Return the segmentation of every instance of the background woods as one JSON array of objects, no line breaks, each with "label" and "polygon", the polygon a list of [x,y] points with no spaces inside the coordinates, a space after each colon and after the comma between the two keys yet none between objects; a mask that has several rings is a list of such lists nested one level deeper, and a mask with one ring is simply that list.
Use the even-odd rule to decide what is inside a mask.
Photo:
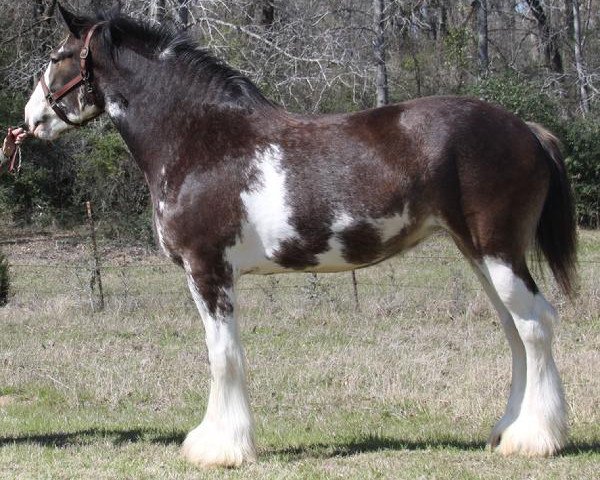
[{"label": "background woods", "polygon": [[[123,2],[123,10],[135,16],[189,31],[189,35],[253,79],[267,95],[290,110],[316,113],[355,110],[427,95],[469,94],[502,104],[525,119],[537,121],[553,129],[563,140],[577,194],[579,222],[585,226],[598,226],[600,205],[600,2],[590,0],[244,0],[135,0]],[[25,167],[18,178],[3,175],[0,181],[0,215],[5,224],[68,225],[82,221],[82,201],[92,199],[104,233],[116,237],[150,240],[146,191],[141,178],[118,136],[106,120],[98,120],[81,134],[72,135],[49,146],[31,141],[24,150]],[[49,49],[66,34],[55,18],[56,0],[0,1],[0,126],[20,124],[24,103],[48,57]],[[109,0],[62,1],[72,9],[87,12],[112,6]]]}]

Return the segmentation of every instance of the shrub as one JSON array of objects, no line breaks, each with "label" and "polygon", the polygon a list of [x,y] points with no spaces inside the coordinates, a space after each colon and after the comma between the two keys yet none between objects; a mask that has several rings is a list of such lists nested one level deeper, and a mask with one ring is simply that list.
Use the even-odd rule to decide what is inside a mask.
[{"label": "shrub", "polygon": [[579,225],[596,228],[600,227],[600,118],[590,118],[588,119],[580,119],[572,122],[567,126],[564,138],[565,148],[567,156],[566,161],[572,179],[576,200],[578,220]]},{"label": "shrub", "polygon": [[100,232],[113,239],[136,240],[151,244],[153,237],[150,220],[151,214],[148,190],[141,172],[133,160],[119,134],[109,123],[99,123],[94,128],[80,132],[84,137],[83,145],[79,147],[74,155],[75,169],[73,192],[73,202],[83,212],[83,204],[88,200],[92,202]]},{"label": "shrub", "polygon": [[465,93],[502,106],[526,121],[534,121],[543,125],[559,135],[563,133],[562,124],[559,119],[558,106],[552,97],[543,91],[540,85],[533,81],[529,81],[514,73],[506,73],[501,75],[492,75],[482,79],[476,84],[465,88]]}]

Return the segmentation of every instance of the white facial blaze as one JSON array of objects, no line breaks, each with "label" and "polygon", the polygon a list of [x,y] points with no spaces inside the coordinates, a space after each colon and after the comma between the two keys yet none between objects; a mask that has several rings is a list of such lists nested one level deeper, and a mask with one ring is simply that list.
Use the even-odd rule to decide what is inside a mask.
[{"label": "white facial blaze", "polygon": [[[45,98],[42,87],[39,81],[25,107],[25,120],[31,133],[38,138],[45,140],[53,140],[57,138],[64,132],[75,127],[66,123],[58,117]],[[75,114],[70,107],[64,109],[69,120],[75,123],[82,123],[95,117],[100,113],[100,109],[96,105],[85,104],[82,86],[75,88],[77,99],[77,106],[78,110]],[[44,79],[49,88],[52,89],[52,63],[49,63],[44,73]]]},{"label": "white facial blaze", "polygon": [[[51,140],[57,137],[59,133],[67,129],[68,125],[58,118],[46,101],[40,81],[38,82],[34,91],[25,107],[25,120],[28,126],[29,131],[39,138],[46,140]],[[49,63],[43,75],[47,85],[50,85],[50,72],[52,64]]]}]

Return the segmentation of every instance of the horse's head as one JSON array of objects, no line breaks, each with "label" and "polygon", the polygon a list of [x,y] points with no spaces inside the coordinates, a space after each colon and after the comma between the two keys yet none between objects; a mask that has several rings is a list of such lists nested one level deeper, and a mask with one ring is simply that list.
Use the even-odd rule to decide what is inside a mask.
[{"label": "horse's head", "polygon": [[53,140],[63,133],[92,119],[101,114],[104,110],[101,95],[99,95],[92,59],[98,26],[88,19],[80,18],[69,12],[59,5],[60,12],[69,30],[69,35],[65,41],[51,53],[49,63],[28,102],[25,108],[25,119],[31,133],[40,139]]}]

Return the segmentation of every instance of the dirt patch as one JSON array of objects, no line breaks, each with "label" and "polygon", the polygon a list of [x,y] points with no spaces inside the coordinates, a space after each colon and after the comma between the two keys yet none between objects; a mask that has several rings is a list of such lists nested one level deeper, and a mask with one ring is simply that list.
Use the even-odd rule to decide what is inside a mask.
[{"label": "dirt patch", "polygon": [[[89,262],[90,256],[90,241],[85,231],[76,231],[57,234],[26,234],[17,231],[11,235],[0,230],[0,245],[2,250],[7,256],[10,263],[33,263],[41,265],[59,263],[80,263]],[[103,263],[121,265],[143,261],[149,263],[165,263],[166,259],[154,246],[146,246],[132,245],[128,246],[118,245],[112,245],[110,242],[99,240],[99,249]]]},{"label": "dirt patch", "polygon": [[0,408],[4,408],[17,402],[17,397],[13,395],[1,395],[0,398]]}]

